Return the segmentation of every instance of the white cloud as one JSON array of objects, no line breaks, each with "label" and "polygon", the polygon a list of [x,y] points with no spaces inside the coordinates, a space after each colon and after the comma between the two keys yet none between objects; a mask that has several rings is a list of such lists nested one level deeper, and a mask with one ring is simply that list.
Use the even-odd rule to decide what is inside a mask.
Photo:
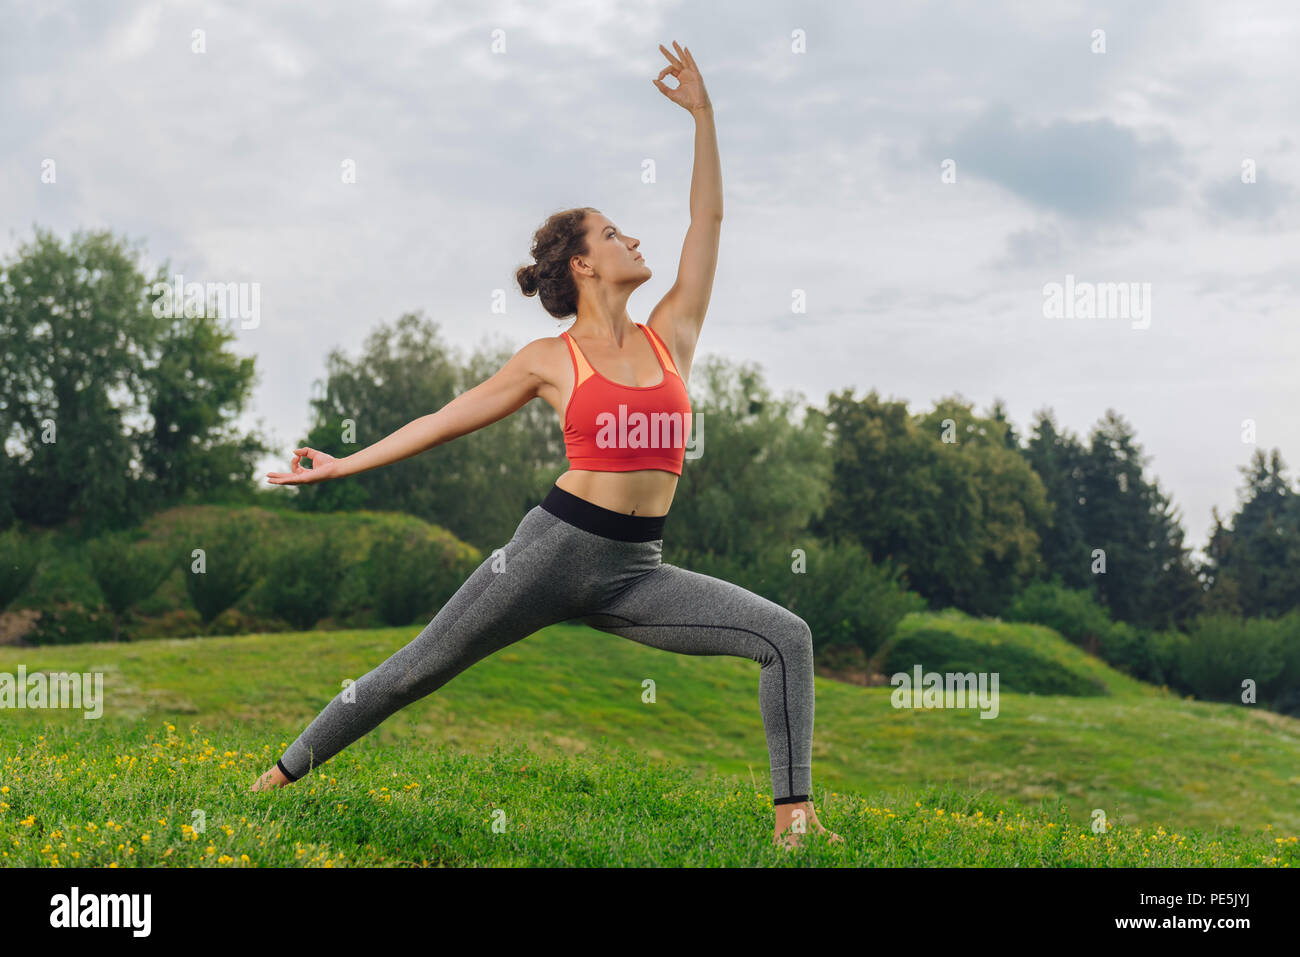
[{"label": "white cloud", "polygon": [[158,39],[160,30],[163,7],[162,2],[149,2],[138,7],[134,14],[123,24],[111,32],[107,42],[107,50],[110,58],[117,61],[133,59],[151,51]]}]

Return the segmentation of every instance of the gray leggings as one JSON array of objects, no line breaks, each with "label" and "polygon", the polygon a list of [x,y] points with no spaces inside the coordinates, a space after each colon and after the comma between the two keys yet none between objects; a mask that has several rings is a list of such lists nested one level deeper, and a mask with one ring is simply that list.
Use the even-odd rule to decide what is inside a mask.
[{"label": "gray leggings", "polygon": [[294,781],[376,727],[391,714],[438,689],[470,665],[552,624],[573,620],[657,648],[689,655],[734,655],[760,662],[759,705],[767,739],[774,804],[807,800],[811,785],[811,746],[814,717],[813,649],[809,625],[791,611],[738,585],[661,562],[664,516],[636,516],[605,509],[554,486],[542,504],[526,513],[512,539],[479,566],[415,639],[333,698],[276,762],[284,775]]}]

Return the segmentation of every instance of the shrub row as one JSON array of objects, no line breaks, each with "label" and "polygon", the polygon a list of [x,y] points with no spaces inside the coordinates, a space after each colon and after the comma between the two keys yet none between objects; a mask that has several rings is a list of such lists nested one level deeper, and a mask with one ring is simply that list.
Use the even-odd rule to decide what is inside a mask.
[{"label": "shrub row", "polygon": [[[151,539],[146,530],[108,533],[72,549],[94,587],[94,599],[67,600],[56,586],[44,594],[31,594],[38,567],[57,550],[46,541],[12,529],[0,535],[0,612],[20,598],[40,615],[20,640],[30,644],[70,643],[187,634],[311,628],[322,620],[336,618],[358,626],[403,625],[431,618],[481,560],[477,551],[435,528],[407,518],[379,521],[362,532],[313,519],[293,517],[289,527],[243,511],[215,510]],[[67,567],[60,567],[57,578],[70,577]]]},{"label": "shrub row", "polygon": [[1002,615],[1006,620],[1031,622],[1051,627],[1076,644],[1132,677],[1207,700],[1242,702],[1252,693],[1257,701],[1283,713],[1300,714],[1300,610],[1276,619],[1242,618],[1224,614],[1208,614],[1195,619],[1186,631],[1151,631],[1113,620],[1088,591],[1068,589],[1055,584],[1037,583],[1025,589]]}]

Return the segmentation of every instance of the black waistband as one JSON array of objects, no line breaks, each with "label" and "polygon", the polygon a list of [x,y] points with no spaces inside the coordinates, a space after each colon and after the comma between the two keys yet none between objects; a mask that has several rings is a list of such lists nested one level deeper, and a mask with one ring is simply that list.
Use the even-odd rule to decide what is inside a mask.
[{"label": "black waistband", "polygon": [[549,491],[540,506],[568,523],[587,531],[607,538],[629,542],[644,542],[662,539],[666,516],[638,516],[607,509],[579,497],[555,485]]}]

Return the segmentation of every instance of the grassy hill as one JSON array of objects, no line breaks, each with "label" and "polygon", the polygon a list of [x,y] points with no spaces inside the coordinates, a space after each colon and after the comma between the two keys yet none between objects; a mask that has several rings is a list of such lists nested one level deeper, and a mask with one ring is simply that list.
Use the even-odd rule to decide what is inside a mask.
[{"label": "grassy hill", "polygon": [[[0,670],[103,671],[105,717],[86,721],[77,711],[5,710],[0,739],[0,864],[64,864],[543,864],[760,865],[783,859],[763,842],[772,829],[765,742],[757,700],[758,664],[738,658],[677,656],[580,626],[558,625],[508,647],[401,712],[295,785],[270,794],[245,790],[337,691],[411,640],[420,628],[301,633],[0,650]],[[1105,682],[1108,696],[1075,697],[1001,693],[999,717],[981,720],[978,711],[893,709],[890,687],[864,688],[818,678],[812,793],[824,824],[846,836],[844,847],[812,847],[800,860],[857,866],[933,864],[1291,866],[1299,864],[1300,721],[1259,710],[1184,700],[1125,678],[1046,629],[946,615],[911,615],[901,629],[944,628],[978,641],[1030,642],[1038,653]],[[1102,835],[1088,828],[1096,808],[1112,827]],[[657,702],[641,703],[645,678],[656,681]]]}]

